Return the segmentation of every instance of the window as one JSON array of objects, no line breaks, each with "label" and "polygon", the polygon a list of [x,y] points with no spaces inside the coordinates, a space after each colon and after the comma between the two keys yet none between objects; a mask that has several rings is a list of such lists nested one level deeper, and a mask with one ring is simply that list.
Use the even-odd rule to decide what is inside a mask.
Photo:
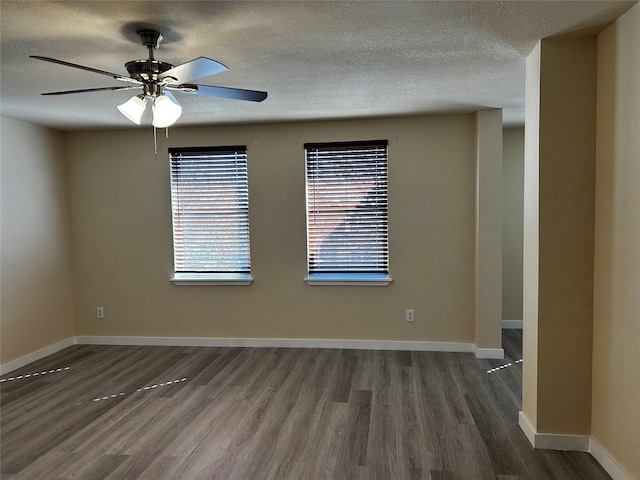
[{"label": "window", "polygon": [[386,285],[390,284],[388,245],[387,140],[377,141],[333,143],[305,144],[306,170],[307,240],[308,275],[306,281],[310,284]]},{"label": "window", "polygon": [[177,284],[251,284],[248,206],[248,179],[246,146],[222,147],[175,148],[169,149],[171,173],[171,188],[174,254],[174,276],[171,280]]}]

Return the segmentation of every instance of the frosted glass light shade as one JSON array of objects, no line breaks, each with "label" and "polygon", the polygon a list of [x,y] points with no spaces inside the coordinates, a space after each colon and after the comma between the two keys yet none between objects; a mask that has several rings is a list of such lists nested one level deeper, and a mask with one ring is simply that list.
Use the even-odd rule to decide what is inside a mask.
[{"label": "frosted glass light shade", "polygon": [[164,94],[155,98],[153,108],[152,106],[153,118],[153,125],[157,128],[164,128],[174,124],[181,115],[182,109],[176,100],[170,92],[165,92]]},{"label": "frosted glass light shade", "polygon": [[146,98],[139,96],[134,96],[123,104],[117,106],[118,110],[126,117],[133,122],[139,125],[141,122],[141,118],[145,110],[146,106]]}]

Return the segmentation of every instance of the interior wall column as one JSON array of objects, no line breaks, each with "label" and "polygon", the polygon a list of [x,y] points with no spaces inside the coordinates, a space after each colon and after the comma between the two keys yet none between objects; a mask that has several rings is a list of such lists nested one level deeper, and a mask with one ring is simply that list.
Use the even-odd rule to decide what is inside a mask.
[{"label": "interior wall column", "polygon": [[502,307],[502,134],[502,109],[489,109],[476,112],[476,201],[475,256],[475,335],[476,357],[481,358],[505,358],[501,343]]},{"label": "interior wall column", "polygon": [[524,341],[523,346],[523,410],[520,415],[520,425],[536,448],[587,449],[590,431],[593,300],[593,276],[596,89],[597,46],[595,37],[579,38],[543,39],[527,58],[524,189],[523,302]]}]

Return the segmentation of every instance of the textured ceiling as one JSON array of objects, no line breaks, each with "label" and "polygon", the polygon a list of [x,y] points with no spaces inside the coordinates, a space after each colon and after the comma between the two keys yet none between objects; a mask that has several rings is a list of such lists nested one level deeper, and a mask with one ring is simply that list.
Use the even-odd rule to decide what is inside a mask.
[{"label": "textured ceiling", "polygon": [[[269,98],[260,103],[176,94],[184,110],[179,125],[304,120],[472,111],[481,108],[504,108],[505,124],[518,124],[524,121],[524,69],[526,56],[540,38],[577,31],[596,31],[630,8],[635,2],[607,1],[507,1],[418,1],[322,1],[249,2],[231,1],[67,1],[53,2],[16,0],[1,2],[0,106],[2,115],[64,130],[99,127],[134,127],[114,107],[132,97],[132,91],[104,92],[51,97],[38,95],[42,92],[123,85],[105,76],[31,59],[29,55],[46,56],[126,75],[124,62],[148,57],[135,32],[140,27],[155,27],[166,37],[154,56],[175,65],[203,55],[227,64],[230,71],[200,79],[198,83],[269,91]],[[151,124],[147,115],[142,124]]]}]

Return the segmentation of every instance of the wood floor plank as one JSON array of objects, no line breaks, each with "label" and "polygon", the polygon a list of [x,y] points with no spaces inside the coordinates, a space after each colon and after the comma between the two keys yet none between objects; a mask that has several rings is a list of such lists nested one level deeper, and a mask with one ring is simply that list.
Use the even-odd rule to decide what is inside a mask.
[{"label": "wood floor plank", "polygon": [[469,407],[473,414],[478,433],[482,439],[487,450],[488,455],[494,471],[498,474],[505,475],[518,475],[521,471],[519,458],[512,454],[512,450],[505,447],[504,441],[508,439],[507,435],[509,427],[508,423],[501,421],[500,417],[496,417],[494,409],[490,408],[490,404],[476,397],[472,398],[469,394],[465,394],[465,398]]},{"label": "wood floor plank", "polygon": [[61,478],[65,478],[71,480],[91,480],[107,478],[107,476],[130,457],[123,455],[116,455],[104,454],[96,458],[95,461],[89,462],[82,460],[62,474]]},{"label": "wood floor plank", "polygon": [[275,475],[279,470],[284,477],[299,475],[304,466],[304,460],[313,453],[317,445],[313,444],[310,433],[318,425],[315,421],[317,411],[321,409],[324,403],[321,399],[325,398],[326,392],[317,388],[307,388],[303,387],[305,393],[298,396],[295,407],[289,416],[283,422],[276,441],[277,455],[274,459],[277,465],[269,474]]},{"label": "wood floor plank", "polygon": [[163,406],[165,411],[160,420],[150,427],[142,436],[134,435],[133,440],[125,451],[128,457],[119,468],[114,470],[106,479],[139,478],[153,465],[158,458],[164,455],[168,447],[178,435],[182,429],[189,425],[192,420],[209,405],[210,400],[194,397],[186,401],[172,401]]},{"label": "wood floor plank", "polygon": [[138,478],[137,480],[175,480],[179,478],[179,473],[186,457],[158,456],[144,471]]},{"label": "wood floor plank", "polygon": [[358,362],[354,376],[353,383],[353,388],[360,390],[374,390],[375,369],[376,365],[373,359],[375,358],[376,352],[371,350],[365,350],[363,351],[354,352],[358,359]]},{"label": "wood floor plank", "polygon": [[304,462],[301,460],[293,462],[272,462],[270,470],[266,478],[269,480],[297,480],[303,478],[304,466]]},{"label": "wood floor plank", "polygon": [[273,399],[270,403],[253,441],[245,442],[235,449],[236,458],[241,458],[246,461],[237,463],[231,473],[231,477],[244,478],[265,478],[268,474],[267,464],[280,454],[278,442],[273,440],[280,438],[282,428],[288,418],[292,416],[292,412],[298,406],[300,384],[307,377],[310,366],[308,362],[300,361],[299,351],[290,356],[295,362],[288,376],[283,380],[281,388],[277,390]]},{"label": "wood floor plank", "polygon": [[[216,475],[229,475],[233,465],[228,460],[236,457],[237,451],[249,443],[256,435],[272,400],[276,393],[275,388],[265,388],[259,390],[256,394],[236,399],[232,411],[227,413],[207,434],[189,456],[192,457],[185,462],[185,466],[181,474],[186,478],[198,478],[202,471],[209,472],[212,468],[216,470]],[[283,366],[282,371],[286,371],[292,366],[289,358],[287,367]],[[282,377],[284,373],[277,374]],[[266,379],[262,383],[268,383]]]},{"label": "wood floor plank", "polygon": [[425,439],[420,423],[417,417],[416,400],[415,389],[403,389],[398,411],[394,411],[394,415],[404,427],[398,431],[398,455],[399,467],[402,478],[411,479],[418,479],[429,478],[429,456],[424,439]]},{"label": "wood floor plank", "polygon": [[393,359],[388,355],[382,355],[378,354],[375,358],[375,368],[373,394],[373,403],[376,405],[389,405],[392,400],[390,396],[392,393],[390,382],[391,369],[393,364]]},{"label": "wood floor plank", "polygon": [[431,480],[461,480],[462,476],[458,472],[450,471],[435,470],[430,472]]},{"label": "wood floor plank", "polygon": [[[147,403],[153,401],[154,397],[137,393],[128,396],[123,399],[117,399],[120,403],[115,409],[113,405],[103,415],[68,437],[58,448],[65,451],[78,452],[101,451],[107,448],[118,439],[122,431],[126,432],[135,427],[136,422],[140,422],[144,412],[148,410]],[[113,403],[115,402],[111,398],[103,401]]]},{"label": "wood floor plank", "polygon": [[[47,478],[61,478],[61,475],[68,470],[70,466],[79,461],[87,460],[83,455],[52,449],[32,462],[18,473],[12,475],[16,478],[28,479]],[[3,467],[3,474],[6,473],[4,465]]]},{"label": "wood floor plank", "polygon": [[[55,419],[51,415],[34,433],[33,429],[29,429],[29,436],[23,437],[21,441],[16,442],[2,448],[2,471],[9,473],[18,473],[40,457],[66,440],[69,434],[83,428],[108,411],[111,407],[105,404],[92,403],[72,411],[68,410]],[[6,445],[4,441],[5,435],[3,434],[2,442]]]},{"label": "wood floor plank", "polygon": [[365,466],[367,461],[367,456],[369,437],[369,431],[371,420],[372,390],[355,390],[352,395],[347,413],[346,426],[346,436],[345,447],[342,452],[341,463],[361,466]]},{"label": "wood floor plank", "polygon": [[338,358],[338,362],[336,374],[334,380],[333,388],[329,395],[328,401],[333,402],[348,402],[351,391],[354,376],[357,365],[357,357],[353,356],[347,356],[343,355]]},{"label": "wood floor plank", "polygon": [[461,477],[466,480],[495,480],[495,472],[487,454],[486,447],[482,441],[477,429],[474,425],[464,424],[459,424],[451,431],[454,434],[449,438],[453,441],[447,450],[453,452],[453,456],[455,464],[449,464],[448,469],[453,470],[454,468],[459,472]]},{"label": "wood floor plank", "polygon": [[[160,444],[158,439],[162,439],[162,444],[167,445],[203,411],[208,407],[211,401],[207,399],[202,399],[196,396],[193,396],[186,400],[174,401],[163,405],[159,410],[157,421],[149,422],[151,424],[143,432],[139,431],[130,433],[131,441],[124,447],[120,449],[120,453],[131,456],[139,455],[146,450],[149,444]],[[158,453],[163,453],[163,449],[158,449]]]},{"label": "wood floor plank", "polygon": [[397,455],[398,452],[396,436],[396,425],[389,406],[385,405],[373,405],[371,409],[371,418],[368,451],[367,465],[369,466],[372,479],[380,479],[399,478]]},{"label": "wood floor plank", "polygon": [[[210,399],[210,404],[197,415],[178,435],[166,448],[165,455],[175,457],[185,457],[190,456],[199,445],[213,432],[224,432],[227,422],[229,425],[229,429],[233,428],[233,416],[230,414],[238,404],[238,398],[243,398],[245,387],[225,386],[219,390],[215,398]],[[204,394],[198,394],[199,397]]]},{"label": "wood floor plank", "polygon": [[314,446],[315,450],[312,455],[307,455],[305,460],[306,468],[304,478],[315,478],[319,479],[332,478],[340,478],[342,470],[341,466],[338,462],[339,458],[339,454],[344,444],[345,438],[345,425],[348,414],[348,405],[344,403],[327,402],[324,406],[321,417],[316,429],[311,434],[312,436],[310,444]]}]

